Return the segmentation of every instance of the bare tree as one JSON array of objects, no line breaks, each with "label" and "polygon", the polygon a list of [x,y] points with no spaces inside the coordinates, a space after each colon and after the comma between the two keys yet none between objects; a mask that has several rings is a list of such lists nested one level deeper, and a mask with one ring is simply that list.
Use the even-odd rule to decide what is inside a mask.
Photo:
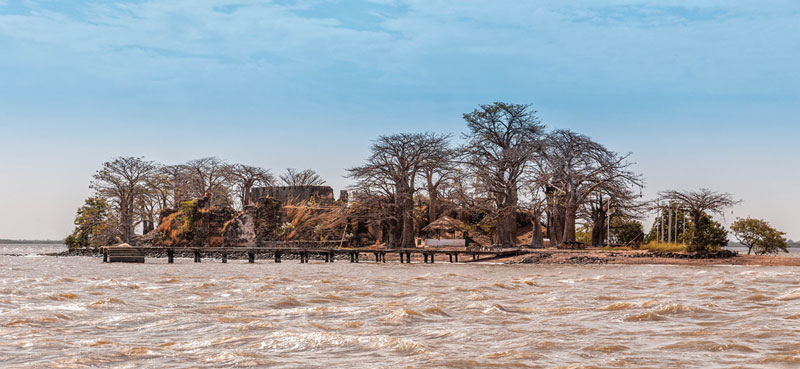
[{"label": "bare tree", "polygon": [[424,187],[428,197],[428,222],[433,222],[439,217],[440,200],[443,188],[452,182],[459,173],[459,169],[456,162],[458,152],[449,146],[449,135],[445,135],[436,140],[429,141],[429,147],[430,153],[423,162],[421,168],[421,175],[424,182]]},{"label": "bare tree", "polygon": [[541,220],[545,210],[547,202],[547,198],[544,192],[544,188],[541,184],[537,182],[535,176],[531,180],[527,181],[525,188],[528,190],[528,201],[526,201],[525,206],[531,213],[532,232],[529,246],[532,248],[544,248],[544,234],[542,230],[542,224]]},{"label": "bare tree", "polygon": [[312,169],[298,170],[294,168],[287,168],[286,173],[279,176],[279,177],[284,184],[288,186],[322,186],[326,184],[326,181],[321,178],[321,176]]},{"label": "bare tree", "polygon": [[230,166],[228,173],[229,181],[233,187],[237,190],[242,208],[250,203],[250,192],[253,187],[258,186],[265,186],[274,185],[275,179],[269,170],[253,166],[238,164]]},{"label": "bare tree", "polygon": [[490,105],[482,105],[477,109],[463,116],[471,132],[464,137],[468,140],[464,150],[466,158],[465,164],[485,183],[495,202],[495,207],[497,243],[504,246],[511,246],[515,245],[516,219],[520,182],[532,157],[540,150],[544,127],[528,105],[510,104],[498,102]]},{"label": "bare tree", "polygon": [[162,167],[156,178],[150,185],[158,190],[162,204],[162,208],[177,207],[180,202],[188,200],[192,198],[191,181],[191,175],[187,167],[183,165],[168,165]]},{"label": "bare tree", "polygon": [[[695,250],[705,245],[696,245],[695,236],[703,214],[714,213],[722,215],[725,210],[740,203],[740,200],[735,200],[731,194],[714,192],[704,188],[697,191],[684,191],[672,190],[660,192],[657,201],[659,203],[667,203],[689,212],[695,226],[691,234],[692,243],[691,247]],[[654,208],[658,208],[657,204]]]},{"label": "bare tree", "polygon": [[425,163],[432,160],[441,147],[446,147],[449,136],[430,133],[403,133],[386,136],[382,136],[377,139],[371,149],[372,153],[363,166],[348,169],[349,177],[357,181],[356,188],[364,192],[380,193],[385,199],[392,199],[390,225],[390,247],[413,247],[415,226],[413,217],[414,205],[413,197],[416,190],[416,179],[420,174]]},{"label": "bare tree", "polygon": [[583,203],[579,212],[579,216],[584,218],[590,222],[592,229],[591,238],[592,246],[602,246],[608,237],[609,223],[612,217],[621,217],[627,219],[635,219],[639,217],[646,208],[646,203],[639,201],[639,197],[627,183],[614,181],[609,183],[601,189],[589,196],[587,200]]},{"label": "bare tree", "polygon": [[579,207],[591,195],[614,183],[620,186],[641,186],[641,176],[629,170],[632,163],[627,161],[630,154],[620,155],[609,150],[585,136],[568,130],[557,130],[548,135],[543,155],[537,157],[537,173],[553,191],[554,212],[558,216],[563,214],[563,231],[560,242],[574,242],[576,235],[576,220]]},{"label": "bare tree", "polygon": [[142,234],[147,234],[155,229],[155,224],[156,214],[162,209],[161,205],[161,201],[159,197],[160,192],[151,186],[149,181],[145,185],[145,192],[136,200],[135,207],[135,212],[138,218],[138,222],[142,225]]},{"label": "bare tree", "polygon": [[226,187],[224,185],[230,173],[230,166],[223,161],[215,157],[207,157],[190,161],[182,165],[188,178],[188,182],[190,193],[193,197],[199,197],[208,196],[211,204],[225,204],[230,202],[228,198],[229,194]]},{"label": "bare tree", "polygon": [[95,173],[92,187],[99,196],[109,200],[115,207],[119,214],[119,222],[123,241],[130,242],[134,237],[135,219],[137,202],[147,195],[147,184],[151,177],[157,172],[159,165],[151,161],[147,161],[140,157],[118,157],[112,161],[104,163],[102,169]]},{"label": "bare tree", "polygon": [[399,244],[401,236],[400,218],[396,217],[394,188],[389,181],[373,177],[360,179],[355,185],[351,186],[351,192],[350,215],[365,223],[371,225],[373,235],[378,242],[383,242],[393,246]]}]

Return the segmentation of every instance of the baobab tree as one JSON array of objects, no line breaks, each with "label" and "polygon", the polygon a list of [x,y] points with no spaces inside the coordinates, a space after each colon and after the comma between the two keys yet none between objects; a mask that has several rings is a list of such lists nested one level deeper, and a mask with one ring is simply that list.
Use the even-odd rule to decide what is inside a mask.
[{"label": "baobab tree", "polygon": [[379,137],[372,146],[370,156],[364,165],[348,169],[349,177],[357,181],[355,189],[367,190],[380,193],[386,198],[392,199],[389,235],[390,246],[397,247],[409,248],[414,246],[415,227],[413,214],[414,210],[414,203],[413,198],[416,191],[416,180],[420,174],[425,163],[431,161],[438,152],[438,148],[446,146],[449,136],[430,133],[403,133]]},{"label": "baobab tree", "polygon": [[286,172],[278,177],[287,186],[320,186],[325,185],[326,181],[317,173],[311,169],[298,170],[294,168],[287,168]]},{"label": "baobab tree", "polygon": [[230,185],[238,192],[240,204],[242,208],[250,203],[250,192],[253,187],[260,186],[268,186],[274,184],[275,179],[268,169],[242,164],[234,164],[229,166],[227,174]]},{"label": "baobab tree", "polygon": [[556,242],[574,242],[576,235],[576,219],[579,208],[592,194],[612,185],[625,187],[642,186],[641,176],[629,170],[632,164],[627,161],[630,154],[621,155],[607,149],[602,145],[593,141],[586,136],[567,130],[556,130],[547,136],[543,153],[535,157],[537,173],[547,185],[553,198],[554,213],[558,216],[557,221],[563,220],[563,234],[555,234]]},{"label": "baobab tree", "polygon": [[705,251],[705,245],[698,244],[696,237],[703,215],[713,213],[721,215],[729,208],[740,203],[740,200],[735,200],[731,194],[725,193],[718,193],[704,188],[697,191],[684,191],[672,190],[660,192],[656,203],[666,203],[678,208],[688,211],[694,225],[691,237],[690,251]]},{"label": "baobab tree", "polygon": [[421,170],[421,176],[424,181],[423,185],[428,196],[428,222],[434,222],[439,216],[440,199],[442,195],[441,190],[450,184],[460,172],[456,162],[458,152],[449,146],[449,141],[450,135],[445,135],[436,140],[430,140],[428,149],[431,153],[427,157],[422,163]]},{"label": "baobab tree", "polygon": [[153,175],[157,173],[159,165],[151,161],[147,161],[140,157],[119,157],[111,161],[104,163],[102,169],[96,172],[91,186],[99,196],[105,199],[116,208],[119,215],[119,222],[120,232],[123,241],[130,242],[134,236],[136,208],[138,203],[149,194],[147,185]]},{"label": "baobab tree", "polygon": [[155,180],[151,181],[151,187],[160,192],[160,197],[164,208],[173,207],[177,207],[181,201],[189,200],[193,197],[190,184],[191,180],[189,172],[185,166],[181,165],[164,165],[156,176]]},{"label": "baobab tree", "polygon": [[190,193],[194,197],[198,197],[208,196],[211,204],[222,203],[229,203],[229,194],[224,184],[228,178],[230,166],[226,163],[218,158],[214,157],[208,157],[189,161],[181,166],[187,177]]},{"label": "baobab tree", "polygon": [[495,207],[497,243],[503,246],[515,246],[516,214],[518,207],[520,184],[532,157],[541,149],[544,126],[529,105],[511,104],[497,102],[490,105],[480,105],[478,109],[463,116],[470,131],[465,137],[467,143],[464,148],[464,163],[486,186],[493,198]]},{"label": "baobab tree", "polygon": [[637,219],[646,208],[647,204],[639,200],[639,196],[633,189],[624,183],[619,183],[613,182],[593,194],[583,203],[579,214],[584,218],[591,222],[591,238],[592,246],[602,246],[608,237],[609,224],[606,222],[611,222],[612,217],[620,217],[626,219]]},{"label": "baobab tree", "polygon": [[531,215],[532,231],[529,246],[532,248],[544,248],[544,234],[542,230],[542,218],[546,205],[547,198],[546,197],[542,187],[534,178],[534,180],[528,181],[525,187],[528,193],[526,197],[527,199],[524,204],[524,207],[530,211]]}]

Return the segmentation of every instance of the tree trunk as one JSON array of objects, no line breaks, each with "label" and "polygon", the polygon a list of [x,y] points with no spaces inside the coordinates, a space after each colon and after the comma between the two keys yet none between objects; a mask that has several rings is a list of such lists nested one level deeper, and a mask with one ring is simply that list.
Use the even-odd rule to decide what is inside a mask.
[{"label": "tree trunk", "polygon": [[571,204],[565,207],[564,218],[564,231],[562,241],[562,243],[567,242],[576,242],[576,222],[577,206]]},{"label": "tree trunk", "polygon": [[437,210],[438,204],[438,195],[435,189],[430,188],[429,186],[428,190],[429,194],[428,218],[429,225],[433,221],[437,220],[438,216]]},{"label": "tree trunk", "polygon": [[250,200],[250,186],[243,186],[242,193],[241,201],[242,201],[241,205],[242,209],[249,204]]},{"label": "tree trunk", "polygon": [[154,226],[154,221],[152,220],[144,220],[143,223],[143,230],[142,234],[145,235],[153,231],[155,227]]},{"label": "tree trunk", "polygon": [[557,245],[563,243],[564,227],[565,221],[564,214],[565,212],[562,206],[556,205],[553,210],[552,229],[550,232],[550,237],[551,245]]},{"label": "tree trunk", "polygon": [[131,211],[125,207],[121,206],[120,217],[120,222],[122,237],[122,241],[127,243],[132,240],[134,235],[133,216]]},{"label": "tree trunk", "polygon": [[499,210],[497,226],[497,244],[503,247],[515,247],[516,219],[516,214],[517,196],[516,191],[513,190],[505,194],[503,201],[501,201],[501,207]]},{"label": "tree trunk", "polygon": [[553,216],[551,210],[548,209],[545,213],[546,221],[546,226],[545,233],[544,237],[549,239],[552,240],[553,238],[551,234],[552,228],[552,224]]},{"label": "tree trunk", "polygon": [[698,245],[696,241],[696,237],[701,220],[702,216],[702,212],[692,211],[691,213],[693,224],[690,244],[689,251],[700,251],[701,245]]},{"label": "tree trunk", "polygon": [[599,212],[593,217],[592,236],[592,246],[600,246],[604,245],[604,241],[606,237],[606,216],[605,212]]},{"label": "tree trunk", "polygon": [[388,240],[387,245],[391,248],[401,248],[401,235],[402,231],[400,226],[400,222],[396,220],[390,220],[388,223]]},{"label": "tree trunk", "polygon": [[401,248],[415,248],[414,241],[415,237],[414,226],[414,219],[410,214],[406,214],[403,219],[402,225],[401,244]]},{"label": "tree trunk", "polygon": [[544,236],[541,227],[540,219],[541,215],[539,210],[535,208],[533,218],[533,228],[531,240],[530,245],[531,248],[544,248]]},{"label": "tree trunk", "polygon": [[414,207],[413,196],[410,190],[404,190],[399,199],[400,201],[399,214],[401,232],[400,239],[400,248],[411,248],[415,247],[414,243],[415,229],[414,225],[413,212]]}]

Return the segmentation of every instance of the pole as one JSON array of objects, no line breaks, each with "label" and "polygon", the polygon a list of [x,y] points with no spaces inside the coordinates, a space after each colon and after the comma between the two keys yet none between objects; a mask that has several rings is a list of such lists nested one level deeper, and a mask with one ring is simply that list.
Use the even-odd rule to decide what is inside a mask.
[{"label": "pole", "polygon": [[610,241],[611,215],[611,198],[609,197],[608,207],[607,212],[607,240],[606,245],[610,246],[611,245]]},{"label": "pole", "polygon": [[660,222],[660,242],[662,242],[663,243],[665,239],[664,236],[665,235],[664,228],[664,222],[665,224],[663,217],[664,213],[664,209],[662,208],[661,207],[659,216]]},{"label": "pole", "polygon": [[671,243],[672,241],[672,214],[672,209],[669,210],[668,229],[668,234],[667,239],[668,237],[668,242]]},{"label": "pole", "polygon": [[674,242],[677,243],[678,243],[678,211],[679,210],[675,209],[675,221],[674,238]]},{"label": "pole", "polygon": [[685,210],[682,215],[683,227],[683,234],[685,238],[686,236],[686,223]]}]

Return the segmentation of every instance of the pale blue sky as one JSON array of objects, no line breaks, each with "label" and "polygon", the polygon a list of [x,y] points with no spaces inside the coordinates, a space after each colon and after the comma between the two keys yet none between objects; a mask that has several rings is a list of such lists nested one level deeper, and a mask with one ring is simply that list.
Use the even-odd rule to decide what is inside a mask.
[{"label": "pale blue sky", "polygon": [[378,135],[404,131],[463,132],[462,114],[482,103],[501,101],[533,104],[548,127],[575,129],[620,152],[630,152],[647,181],[647,196],[667,188],[694,189],[702,186],[733,193],[744,201],[724,221],[743,215],[764,218],[800,240],[796,186],[800,177],[800,66],[800,2],[716,0],[682,1],[452,1],[418,0],[328,1],[90,1],[0,0],[0,238],[60,238],[69,233],[74,212],[88,194],[89,178],[102,162],[118,155],[136,155],[171,164],[207,155],[280,170],[286,167],[315,168],[337,189],[345,187],[344,168],[356,165],[366,156],[371,139]]}]

